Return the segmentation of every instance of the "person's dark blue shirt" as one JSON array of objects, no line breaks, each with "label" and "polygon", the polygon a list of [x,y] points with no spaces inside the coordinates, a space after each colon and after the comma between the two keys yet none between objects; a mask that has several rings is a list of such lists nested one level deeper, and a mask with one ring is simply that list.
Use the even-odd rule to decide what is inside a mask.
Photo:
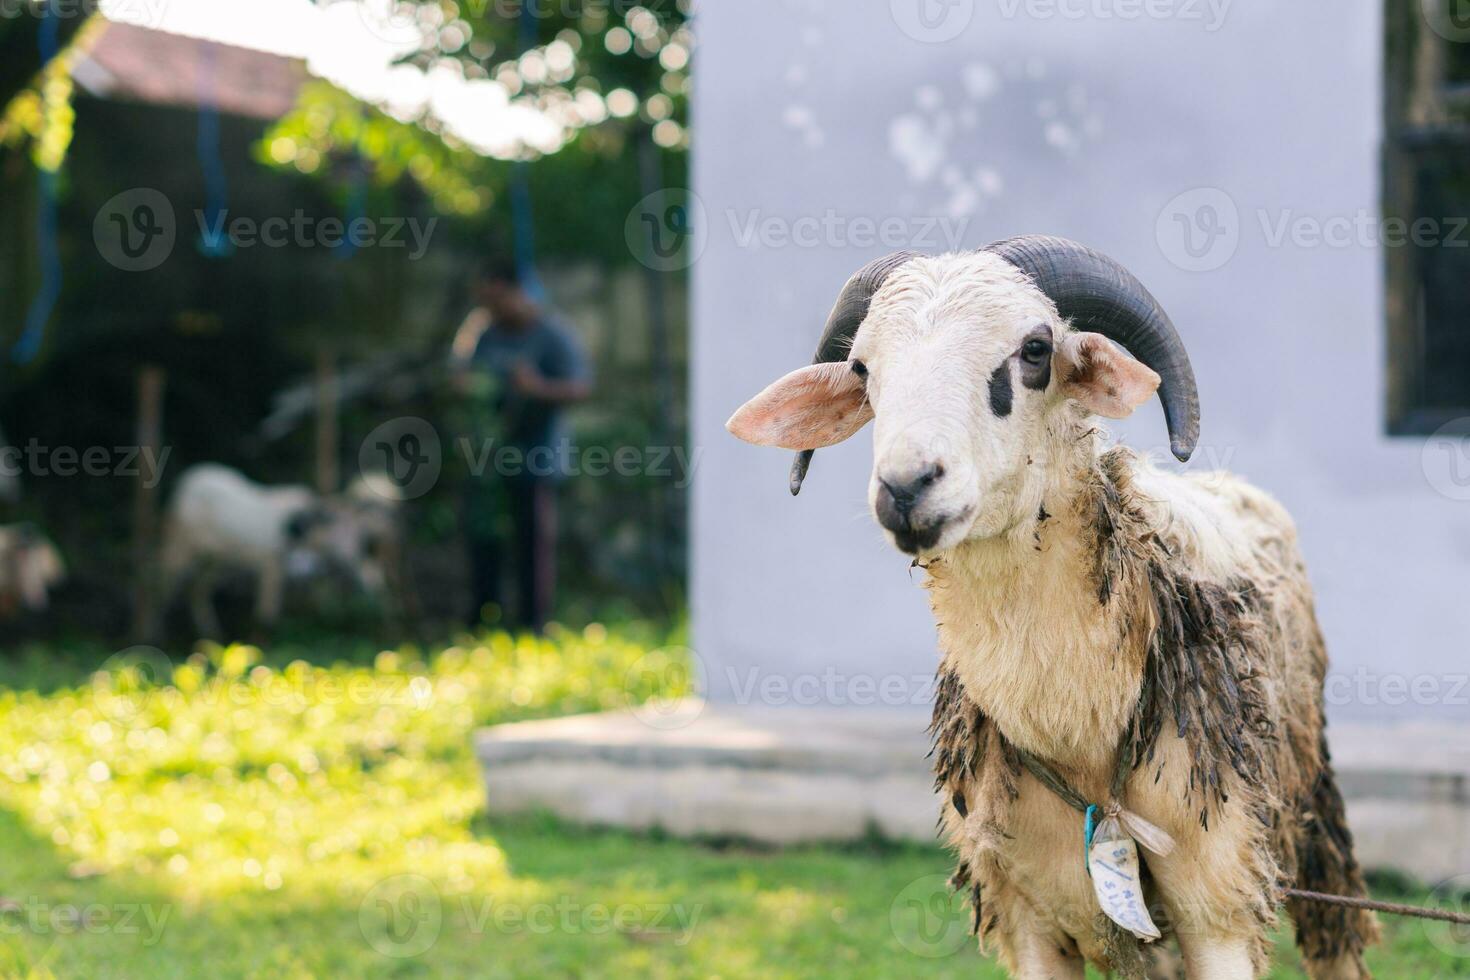
[{"label": "person's dark blue shirt", "polygon": [[[530,327],[516,331],[491,326],[482,332],[470,358],[469,369],[481,384],[474,386],[485,394],[488,409],[493,413],[492,433],[497,445],[517,448],[531,464],[525,474],[532,476],[560,476],[569,441],[562,406],[517,392],[512,380],[518,364],[524,363],[545,379],[565,382],[590,380],[590,372],[585,354],[575,334],[561,322],[543,313]],[[547,459],[555,459],[555,472],[547,472]]]}]

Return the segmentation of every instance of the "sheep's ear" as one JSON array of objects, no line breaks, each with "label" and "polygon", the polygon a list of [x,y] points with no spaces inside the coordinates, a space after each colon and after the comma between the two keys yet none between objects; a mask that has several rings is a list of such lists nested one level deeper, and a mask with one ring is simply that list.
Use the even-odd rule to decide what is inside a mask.
[{"label": "sheep's ear", "polygon": [[814,365],[791,373],[770,386],[738,410],[726,424],[727,430],[740,439],[754,444],[801,451],[831,446],[850,438],[873,418],[873,411],[867,400],[865,384],[845,361]]},{"label": "sheep's ear", "polygon": [[1154,396],[1161,382],[1159,375],[1116,346],[1102,335],[1093,333],[1079,333],[1069,336],[1063,343],[1058,356],[1063,393],[1083,406],[1090,412],[1107,418],[1122,419],[1129,417],[1138,407]]}]

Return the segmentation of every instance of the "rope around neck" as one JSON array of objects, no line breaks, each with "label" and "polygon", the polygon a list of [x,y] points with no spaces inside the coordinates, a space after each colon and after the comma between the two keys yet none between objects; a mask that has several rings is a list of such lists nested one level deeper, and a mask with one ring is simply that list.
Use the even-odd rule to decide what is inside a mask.
[{"label": "rope around neck", "polygon": [[[1289,899],[1378,912],[1390,915],[1417,918],[1470,926],[1470,914],[1397,903],[1384,902],[1366,898],[1334,895],[1285,887],[1281,893]],[[1098,808],[1079,793],[1054,769],[1024,750],[1016,747],[1016,752],[1025,768],[1039,781],[1067,804],[1090,818]],[[1112,800],[1120,801],[1130,768],[1129,738],[1125,738],[1119,750],[1119,759],[1110,791]]]},{"label": "rope around neck", "polygon": [[[1383,902],[1364,897],[1341,896],[1291,888],[1282,888],[1282,895],[1295,900],[1378,912],[1390,915],[1423,919],[1470,926],[1470,914],[1397,903]],[[1103,807],[1089,801],[1074,789],[1060,773],[1046,763],[1016,746],[1015,750],[1023,765],[1036,779],[1072,808],[1084,814],[1086,824],[1084,847],[1090,848],[1094,817]],[[1118,758],[1109,790],[1108,809],[1120,807],[1128,777],[1132,770],[1134,732],[1150,689],[1146,679],[1139,703],[1118,748]]]}]

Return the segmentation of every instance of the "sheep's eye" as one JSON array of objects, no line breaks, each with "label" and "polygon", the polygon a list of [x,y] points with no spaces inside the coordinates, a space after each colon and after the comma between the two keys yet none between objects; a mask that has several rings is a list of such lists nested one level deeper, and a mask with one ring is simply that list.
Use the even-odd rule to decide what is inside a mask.
[{"label": "sheep's eye", "polygon": [[1029,363],[1039,365],[1051,355],[1051,346],[1043,340],[1033,339],[1026,342],[1023,346],[1021,352],[1023,359]]},{"label": "sheep's eye", "polygon": [[864,362],[857,360],[851,361],[851,369],[859,378],[866,379],[868,376],[868,369]]}]

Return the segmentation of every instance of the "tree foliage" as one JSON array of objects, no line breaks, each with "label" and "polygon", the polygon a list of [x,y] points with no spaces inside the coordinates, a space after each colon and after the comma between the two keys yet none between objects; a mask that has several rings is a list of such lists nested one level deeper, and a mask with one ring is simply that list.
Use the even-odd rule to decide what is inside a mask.
[{"label": "tree foliage", "polygon": [[[71,74],[73,63],[99,34],[103,25],[100,17],[56,17],[53,24],[54,36],[44,44],[41,39],[43,20],[38,14],[15,20],[0,20],[0,149],[28,146],[33,165],[51,172],[60,169],[72,140],[75,115],[72,102],[75,87]],[[48,62],[43,57],[43,51],[54,44],[58,54]]]},{"label": "tree foliage", "polygon": [[492,147],[470,147],[451,125],[428,108],[412,118],[398,119],[323,85],[308,88],[296,110],[267,135],[260,154],[263,161],[336,181],[351,170],[343,161],[365,161],[376,183],[388,184],[407,176],[419,183],[444,212],[465,216],[493,214],[503,203],[513,161],[543,161],[550,156],[572,156],[557,166],[582,174],[605,167],[622,167],[631,145],[646,138],[663,153],[662,169],[682,171],[687,142],[689,71],[694,42],[689,20],[689,0],[474,0],[463,6],[450,0],[390,1],[358,0],[364,17],[380,35],[404,40],[403,62],[427,72],[449,71],[483,83],[509,105],[538,111],[555,124],[558,135],[547,146],[513,142]]},{"label": "tree foliage", "polygon": [[[651,139],[668,159],[682,156],[688,145],[688,69],[694,43],[689,21],[690,0],[465,0],[317,0],[322,3],[354,2],[374,32],[402,44],[402,62],[428,72],[449,71],[486,84],[510,105],[539,112],[554,124],[555,136],[534,146],[518,141],[492,147],[472,146],[428,106],[412,117],[396,118],[325,83],[307,85],[295,110],[269,132],[256,153],[263,164],[292,169],[342,187],[366,173],[377,185],[386,186],[408,177],[424,188],[442,212],[460,215],[484,215],[502,198],[509,174],[508,161],[534,161],[567,150],[584,158],[578,169],[615,163],[636,140]],[[49,170],[60,166],[70,142],[73,90],[68,68],[88,35],[101,29],[101,17],[57,17],[56,45],[63,55],[43,65],[41,36],[46,0],[28,0],[24,16],[0,20],[0,145],[17,146],[30,141],[33,162]]]},{"label": "tree foliage", "polygon": [[[47,4],[29,0],[16,6],[17,16],[0,17],[0,108],[4,107],[20,92],[30,86],[43,66],[42,52],[42,30]],[[57,49],[65,48],[86,23],[87,18],[76,16],[57,17]]]}]

